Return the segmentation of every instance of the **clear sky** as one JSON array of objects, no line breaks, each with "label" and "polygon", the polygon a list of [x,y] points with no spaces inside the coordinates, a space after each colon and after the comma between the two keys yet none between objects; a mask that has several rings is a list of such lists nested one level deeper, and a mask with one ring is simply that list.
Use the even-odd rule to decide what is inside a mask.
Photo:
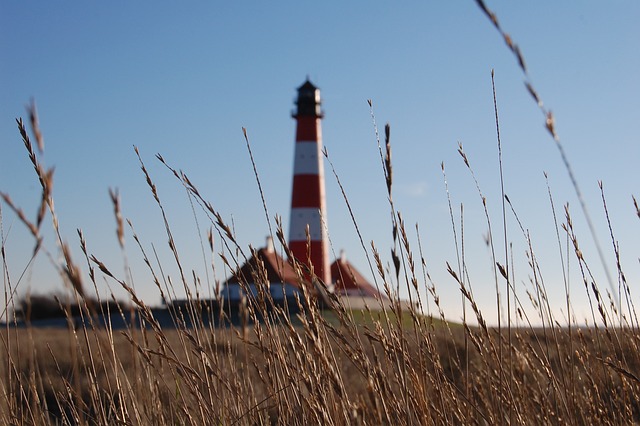
[{"label": "clear sky", "polygon": [[[524,228],[528,229],[553,308],[561,319],[565,304],[561,259],[543,171],[548,173],[559,222],[563,222],[563,205],[569,202],[580,244],[602,291],[609,288],[573,189],[554,142],[544,128],[544,117],[523,86],[525,78],[501,37],[474,1],[344,2],[191,2],[141,1],[89,2],[1,1],[0,10],[0,188],[33,219],[39,202],[39,187],[14,123],[30,100],[35,98],[46,145],[42,162],[55,168],[54,199],[63,234],[87,274],[75,229],[83,229],[90,252],[124,278],[124,260],[117,243],[109,187],[120,190],[123,216],[130,219],[148,253],[156,249],[165,274],[178,282],[159,211],[147,187],[132,146],[138,146],[164,204],[186,272],[195,271],[206,287],[207,275],[192,206],[182,186],[154,157],[158,152],[173,166],[186,172],[202,193],[235,229],[241,247],[262,247],[268,228],[241,129],[247,129],[270,216],[281,215],[286,229],[288,225],[295,123],[290,116],[296,89],[308,77],[321,89],[324,111],[323,140],[350,202],[367,248],[373,240],[387,263],[392,245],[390,215],[368,98],[372,100],[377,126],[391,125],[394,172],[394,202],[404,217],[414,253],[418,257],[415,223],[419,224],[424,257],[449,319],[462,318],[460,291],[446,271],[446,261],[457,270],[457,257],[441,167],[444,161],[459,241],[461,236],[460,205],[464,207],[464,248],[471,286],[487,320],[497,321],[491,254],[484,244],[488,224],[472,177],[456,151],[461,142],[487,201],[499,261],[505,262],[497,143],[490,73],[495,68],[505,189]],[[620,246],[622,263],[638,302],[640,223],[632,203],[632,193],[639,197],[640,123],[640,2],[544,2],[486,1],[524,54],[533,84],[556,118],[558,132],[587,203],[616,283],[614,258],[597,182],[603,180],[613,229]],[[63,287],[49,259],[42,252],[20,279],[34,244],[14,214],[2,204],[2,226],[9,276],[18,293],[52,291]],[[326,163],[329,232],[335,252],[341,249],[362,273],[372,276],[331,169]],[[513,246],[515,287],[525,306],[530,306],[526,291],[532,291],[524,237],[511,211],[507,212],[507,239]],[[133,284],[146,303],[158,305],[160,298],[127,228],[126,257],[133,271]],[[577,317],[590,315],[575,256],[569,256],[571,297]],[[55,263],[60,255],[48,224],[44,242]],[[114,282],[100,278],[98,289],[124,295]],[[194,206],[202,234],[211,224],[198,206]],[[216,279],[227,276],[216,253]],[[504,298],[504,280],[498,281]]]}]

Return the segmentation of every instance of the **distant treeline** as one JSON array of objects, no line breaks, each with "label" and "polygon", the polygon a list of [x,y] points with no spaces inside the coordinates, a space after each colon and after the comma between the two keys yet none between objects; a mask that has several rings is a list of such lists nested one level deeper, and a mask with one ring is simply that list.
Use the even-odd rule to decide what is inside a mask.
[{"label": "distant treeline", "polygon": [[129,310],[128,304],[114,299],[108,300],[99,300],[94,297],[88,297],[84,299],[80,299],[80,303],[76,300],[54,294],[47,295],[33,295],[22,297],[18,302],[14,312],[16,320],[21,321],[33,321],[71,317],[78,317],[82,315],[101,313],[115,313],[121,310]]}]

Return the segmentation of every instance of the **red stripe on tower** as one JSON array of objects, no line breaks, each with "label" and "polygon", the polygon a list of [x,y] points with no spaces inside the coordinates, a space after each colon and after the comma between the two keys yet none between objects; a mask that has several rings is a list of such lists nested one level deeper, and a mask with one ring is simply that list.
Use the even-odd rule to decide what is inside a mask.
[{"label": "red stripe on tower", "polygon": [[[331,281],[327,239],[325,230],[326,226],[326,208],[324,174],[322,155],[321,121],[323,114],[321,107],[320,91],[307,79],[304,84],[297,89],[298,95],[296,102],[297,109],[292,115],[297,122],[291,210],[289,233],[289,243],[292,254],[300,262],[313,270],[313,274],[329,286]],[[308,226],[311,245],[307,244],[307,228]]]}]

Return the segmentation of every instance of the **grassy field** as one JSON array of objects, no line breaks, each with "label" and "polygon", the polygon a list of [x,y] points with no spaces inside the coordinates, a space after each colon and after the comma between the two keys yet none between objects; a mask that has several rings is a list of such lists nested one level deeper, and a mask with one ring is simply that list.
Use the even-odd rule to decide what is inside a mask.
[{"label": "grassy field", "polygon": [[356,323],[347,318],[338,321],[312,312],[297,326],[263,324],[244,335],[231,329],[131,330],[113,333],[107,330],[13,329],[3,332],[3,342],[10,347],[5,353],[2,421],[7,424],[47,424],[51,421],[73,424],[283,424],[315,422],[333,424],[519,423],[524,424],[620,424],[639,421],[640,409],[637,397],[640,383],[630,371],[638,371],[637,335],[626,329],[513,329],[508,337],[495,329],[452,326],[419,316],[413,324],[396,327],[396,321],[359,321],[370,314],[360,314]]},{"label": "grassy field", "polygon": [[[53,172],[40,162],[42,140],[34,107],[28,124],[19,119],[18,128],[42,191],[42,201],[34,222],[4,193],[1,198],[32,235],[38,252],[44,217],[50,215],[62,255],[57,265],[72,296],[60,302],[63,310],[74,304],[86,320],[80,328],[70,320],[68,329],[15,328],[9,323],[0,333],[0,424],[140,425],[331,424],[339,425],[458,424],[631,424],[640,422],[640,334],[631,292],[618,263],[622,297],[618,306],[601,293],[598,284],[585,273],[585,288],[591,304],[590,327],[582,327],[575,318],[558,320],[551,309],[544,286],[533,273],[534,295],[530,295],[534,310],[525,314],[520,301],[509,297],[511,264],[490,264],[513,305],[506,308],[505,321],[490,327],[477,305],[466,274],[449,267],[449,274],[457,285],[467,308],[462,324],[447,323],[435,286],[429,279],[421,252],[409,245],[404,225],[392,202],[393,177],[388,130],[380,152],[390,203],[394,245],[389,269],[374,247],[371,252],[372,268],[379,274],[383,292],[391,299],[390,307],[376,311],[348,311],[340,299],[328,296],[328,311],[317,310],[313,292],[304,290],[299,302],[301,313],[293,317],[275,304],[266,290],[265,271],[257,270],[248,280],[256,283],[259,294],[246,300],[247,325],[216,330],[202,324],[196,308],[174,313],[176,328],[162,328],[126,278],[120,278],[89,251],[80,232],[80,245],[92,274],[84,278],[61,234],[52,196]],[[93,327],[90,320],[101,308],[135,310],[146,327],[120,330]],[[237,245],[231,228],[184,175],[172,170],[197,204],[207,212],[232,257]],[[104,305],[94,290],[101,279],[107,279],[127,291],[130,300],[123,304]],[[560,227],[567,236],[576,263],[587,272],[589,265],[582,255],[568,210]],[[556,134],[553,115],[543,107],[533,86],[528,85],[529,93],[544,114],[546,126],[571,176],[571,168]],[[526,77],[527,73],[521,53],[482,1],[476,2],[504,38]],[[429,294],[432,316],[425,316],[427,301],[415,298],[406,310],[399,310],[397,287],[404,284],[409,295]],[[111,193],[119,241],[123,245],[125,230],[117,193]],[[171,295],[173,285],[189,287],[187,278],[167,286],[150,266],[160,296]],[[142,172],[164,218],[164,208],[141,158]],[[14,293],[5,261],[3,264],[5,296]],[[273,235],[286,252],[287,243],[280,223]],[[165,220],[168,243],[179,262],[169,223]],[[195,327],[180,327],[188,315]],[[302,266],[293,262],[301,281],[304,276]],[[226,258],[229,268],[243,260]],[[147,256],[134,233],[133,238],[147,260]],[[461,159],[470,167],[464,151],[460,148]],[[10,313],[14,305],[8,301],[4,311]]]}]

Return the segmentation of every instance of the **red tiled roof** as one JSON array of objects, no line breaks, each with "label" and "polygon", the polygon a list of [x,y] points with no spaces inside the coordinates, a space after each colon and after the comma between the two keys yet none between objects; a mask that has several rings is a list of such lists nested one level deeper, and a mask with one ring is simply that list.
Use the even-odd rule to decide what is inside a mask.
[{"label": "red tiled roof", "polygon": [[266,273],[266,278],[269,282],[290,284],[299,288],[299,280],[297,275],[291,264],[278,255],[273,248],[268,247],[257,250],[253,256],[249,259],[227,280],[226,284],[230,284],[237,283],[244,279],[248,283],[252,283],[256,281],[259,276],[263,274],[260,264],[264,264],[264,270]]},{"label": "red tiled roof", "polygon": [[[301,282],[290,262],[278,255],[271,245],[257,250],[224,284],[235,284],[243,280],[249,284],[261,280],[260,276],[266,272],[265,279],[272,283],[283,283],[292,285],[299,288]],[[382,299],[386,299],[385,295],[379,292],[367,281],[365,277],[342,256],[333,263],[330,268],[332,279],[336,293],[342,295],[372,297],[379,295]],[[264,273],[261,265],[264,265]]]},{"label": "red tiled roof", "polygon": [[353,267],[342,255],[331,266],[331,273],[335,291],[337,294],[348,295],[353,295],[358,294],[367,297],[374,297],[379,294],[381,298],[386,299],[386,296],[375,289],[358,270]]}]

